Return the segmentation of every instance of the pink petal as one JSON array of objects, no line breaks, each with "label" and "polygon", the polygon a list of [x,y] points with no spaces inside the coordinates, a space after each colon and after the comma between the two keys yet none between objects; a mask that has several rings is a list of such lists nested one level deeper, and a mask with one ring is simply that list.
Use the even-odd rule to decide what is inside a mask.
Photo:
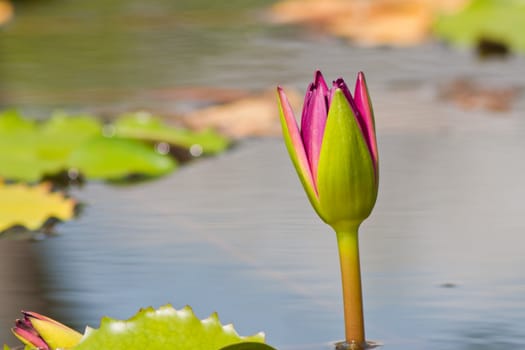
[{"label": "pink petal", "polygon": [[41,338],[36,330],[33,329],[29,320],[23,319],[25,320],[16,320],[16,327],[11,330],[19,337],[34,346],[40,349],[45,350],[49,349],[49,347],[45,341]]},{"label": "pink petal", "polygon": [[53,324],[56,325],[67,328],[67,327],[59,322],[48,317],[35,312],[26,311],[22,311],[22,313],[27,321],[30,322],[31,318],[34,318],[39,320],[48,322]]},{"label": "pink petal", "polygon": [[287,132],[290,138],[296,156],[299,169],[298,169],[304,177],[310,187],[316,192],[315,180],[313,179],[305,149],[294,114],[286,95],[281,87],[277,87],[280,105],[282,109],[287,129]]},{"label": "pink petal", "polygon": [[301,134],[304,146],[309,163],[313,178],[316,179],[317,175],[317,171],[320,152],[328,110],[328,96],[329,91],[326,83],[320,71],[316,71],[314,84],[311,84],[304,103],[301,124]]},{"label": "pink petal", "polygon": [[305,94],[305,96],[303,104],[303,108],[301,118],[301,129],[303,129],[303,122],[306,118],[306,115],[309,108],[310,102],[311,102],[314,88],[314,83],[310,83]]},{"label": "pink petal", "polygon": [[360,113],[361,125],[363,125],[363,132],[372,157],[377,175],[378,167],[378,154],[375,130],[374,117],[372,107],[367,88],[365,77],[363,72],[359,72],[357,77],[354,96],[356,106]]}]

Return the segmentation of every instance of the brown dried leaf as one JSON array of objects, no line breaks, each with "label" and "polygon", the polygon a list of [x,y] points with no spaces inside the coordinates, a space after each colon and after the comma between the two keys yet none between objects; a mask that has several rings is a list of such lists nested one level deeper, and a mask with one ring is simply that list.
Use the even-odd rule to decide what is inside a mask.
[{"label": "brown dried leaf", "polygon": [[[260,95],[243,98],[230,103],[197,110],[186,115],[183,119],[184,123],[189,127],[193,129],[200,130],[208,128],[213,128],[228,136],[235,138],[241,138],[253,136],[275,136],[280,135],[281,131],[275,91],[264,93]],[[300,98],[298,93],[291,90],[287,90],[288,97],[295,110],[300,106]]]},{"label": "brown dried leaf", "polygon": [[450,101],[462,108],[467,110],[476,109],[483,109],[495,112],[505,112],[511,110],[513,104],[522,89],[516,86],[506,87],[488,87],[463,78],[455,80],[442,88],[440,92],[440,97],[446,101]]},{"label": "brown dried leaf", "polygon": [[14,13],[13,6],[8,0],[0,0],[0,25],[10,20],[12,17]]},{"label": "brown dried leaf", "polygon": [[425,40],[429,35],[432,23],[438,13],[459,11],[469,0],[377,0],[373,1],[365,0],[285,0],[276,4],[272,9],[273,18],[279,22],[288,23],[302,23],[321,28],[328,33],[350,39],[358,43],[368,45],[389,45],[402,46],[416,44]]}]

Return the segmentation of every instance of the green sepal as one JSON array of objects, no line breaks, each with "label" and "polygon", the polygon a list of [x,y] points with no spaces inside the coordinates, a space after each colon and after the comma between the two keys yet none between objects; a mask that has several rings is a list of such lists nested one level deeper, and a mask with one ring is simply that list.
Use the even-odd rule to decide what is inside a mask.
[{"label": "green sepal", "polygon": [[377,195],[377,184],[375,178],[374,165],[367,145],[352,109],[341,90],[337,89],[332,100],[327,119],[320,155],[317,181],[320,205],[323,213],[322,219],[337,230],[344,229],[344,226],[353,226],[358,225],[369,216],[374,205]]},{"label": "green sepal", "polygon": [[63,349],[73,347],[79,342],[82,337],[82,334],[58,322],[44,316],[42,318],[34,317],[31,318],[31,322],[32,326],[40,336],[47,344],[52,349]]}]

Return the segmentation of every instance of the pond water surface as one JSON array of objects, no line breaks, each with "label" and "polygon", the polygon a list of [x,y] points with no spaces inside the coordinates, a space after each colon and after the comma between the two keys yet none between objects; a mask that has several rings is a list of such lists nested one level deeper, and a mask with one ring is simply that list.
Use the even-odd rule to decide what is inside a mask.
[{"label": "pond water surface", "polygon": [[[184,101],[161,101],[150,91],[191,86],[211,86],[253,90],[273,88],[277,83],[304,89],[314,69],[320,68],[329,79],[341,74],[351,80],[359,69],[366,72],[375,108],[381,167],[380,195],[374,212],[361,228],[361,249],[367,338],[382,342],[386,350],[442,350],[525,349],[525,223],[523,219],[525,126],[525,100],[521,94],[508,112],[466,111],[438,97],[440,87],[459,77],[469,77],[486,86],[525,86],[525,64],[521,55],[498,61],[480,61],[468,52],[431,43],[408,49],[360,49],[308,30],[264,24],[264,0],[220,5],[207,1],[153,1],[76,2],[56,0],[47,2],[22,2],[15,22],[2,30],[1,80],[2,106],[18,106],[38,116],[58,107],[76,111],[142,107],[174,111],[185,108]],[[343,337],[342,305],[335,235],[313,214],[290,163],[280,138],[243,140],[227,153],[212,159],[201,159],[160,180],[125,186],[91,182],[70,192],[86,205],[78,219],[58,226],[59,236],[35,242],[0,240],[0,342],[17,344],[8,331],[20,309],[33,309],[80,329],[85,325],[97,326],[102,315],[126,319],[143,306],[172,303],[177,309],[189,303],[201,319],[216,310],[224,323],[233,322],[241,335],[266,331],[268,343],[282,350],[309,349],[324,350]]]}]

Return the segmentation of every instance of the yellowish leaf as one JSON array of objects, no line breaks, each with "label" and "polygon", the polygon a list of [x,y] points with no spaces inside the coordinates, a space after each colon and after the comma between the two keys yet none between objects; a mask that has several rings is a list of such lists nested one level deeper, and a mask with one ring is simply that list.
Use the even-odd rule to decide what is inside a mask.
[{"label": "yellowish leaf", "polygon": [[36,230],[43,226],[49,218],[55,218],[61,220],[68,220],[73,216],[76,203],[73,199],[65,198],[63,194],[59,192],[51,192],[51,185],[48,183],[43,183],[33,186],[29,186],[26,184],[4,184],[0,179],[0,232],[4,231],[12,227],[20,225],[30,230]]}]

